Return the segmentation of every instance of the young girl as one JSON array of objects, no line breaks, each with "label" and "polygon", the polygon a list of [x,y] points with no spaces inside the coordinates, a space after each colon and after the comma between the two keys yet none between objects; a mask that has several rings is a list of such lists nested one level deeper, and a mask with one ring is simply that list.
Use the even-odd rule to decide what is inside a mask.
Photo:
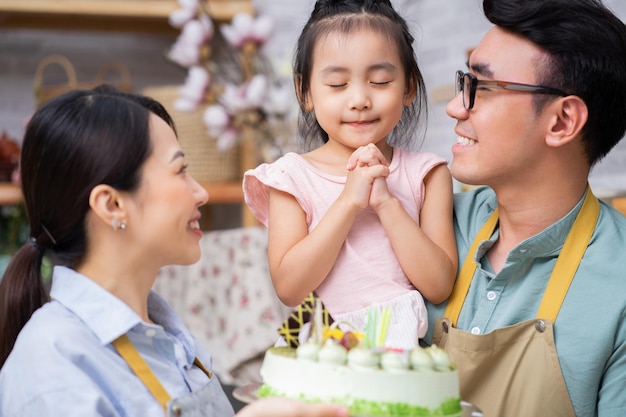
[{"label": "young girl", "polygon": [[304,154],[288,153],[273,164],[264,164],[245,173],[243,185],[246,202],[258,219],[268,226],[269,240],[268,255],[272,281],[279,297],[286,305],[297,306],[312,290],[317,293],[335,320],[346,320],[361,328],[365,326],[368,307],[392,308],[392,317],[386,345],[399,348],[413,348],[428,329],[423,296],[433,303],[440,303],[450,295],[457,268],[457,258],[452,223],[452,182],[445,160],[432,154],[409,152],[418,117],[426,102],[426,92],[412,46],[413,39],[403,18],[397,14],[388,0],[318,0],[299,38],[294,63],[295,86],[301,109],[301,135],[311,150]]}]

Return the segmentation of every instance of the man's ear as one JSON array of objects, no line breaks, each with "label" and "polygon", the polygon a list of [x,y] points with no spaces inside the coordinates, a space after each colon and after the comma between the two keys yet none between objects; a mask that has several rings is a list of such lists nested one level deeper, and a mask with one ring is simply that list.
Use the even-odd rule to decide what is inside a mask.
[{"label": "man's ear", "polygon": [[119,191],[108,185],[100,184],[93,188],[90,194],[89,204],[94,214],[106,224],[110,226],[115,218],[122,220],[124,220],[125,214],[125,208]]},{"label": "man's ear", "polygon": [[546,143],[550,146],[560,146],[570,142],[580,136],[580,134],[588,119],[588,109],[585,103],[580,97],[571,95],[560,99],[554,105],[556,106],[548,134],[546,138]]},{"label": "man's ear", "polygon": [[294,82],[296,94],[297,99],[302,109],[307,112],[311,112],[313,109],[313,104],[310,98],[310,94],[303,95],[302,90],[302,75],[297,75]]}]

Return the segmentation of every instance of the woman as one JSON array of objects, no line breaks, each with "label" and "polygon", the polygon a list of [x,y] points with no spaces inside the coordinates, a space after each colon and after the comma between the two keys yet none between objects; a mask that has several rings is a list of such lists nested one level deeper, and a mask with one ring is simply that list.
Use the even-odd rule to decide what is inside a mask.
[{"label": "woman", "polygon": [[[22,188],[30,225],[30,240],[14,256],[0,284],[0,416],[154,416],[173,415],[232,416],[234,412],[211,368],[211,356],[201,348],[162,297],[151,290],[159,269],[168,264],[192,264],[200,258],[199,208],[209,200],[206,191],[186,173],[186,164],[170,116],[158,102],[146,97],[122,93],[106,85],[92,90],[71,91],[43,105],[29,121],[22,146],[21,169]],[[280,400],[255,402],[242,410],[241,415],[347,415],[344,409],[331,406],[316,407]],[[42,270],[44,255],[55,264],[50,284]]]}]

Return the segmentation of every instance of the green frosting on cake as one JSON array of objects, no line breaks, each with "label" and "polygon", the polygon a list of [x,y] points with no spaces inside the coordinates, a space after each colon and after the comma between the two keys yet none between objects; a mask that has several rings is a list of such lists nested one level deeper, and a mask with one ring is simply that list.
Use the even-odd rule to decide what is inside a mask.
[{"label": "green frosting on cake", "polygon": [[[451,398],[446,400],[436,408],[430,409],[423,407],[400,403],[378,402],[369,401],[361,399],[337,398],[327,399],[313,398],[302,395],[295,399],[312,403],[321,402],[331,402],[337,404],[345,405],[349,410],[351,415],[385,417],[420,416],[431,417],[455,417],[460,416],[462,409],[460,402],[460,398]],[[256,394],[258,398],[267,397],[285,397],[285,395],[264,384],[258,389]]]}]

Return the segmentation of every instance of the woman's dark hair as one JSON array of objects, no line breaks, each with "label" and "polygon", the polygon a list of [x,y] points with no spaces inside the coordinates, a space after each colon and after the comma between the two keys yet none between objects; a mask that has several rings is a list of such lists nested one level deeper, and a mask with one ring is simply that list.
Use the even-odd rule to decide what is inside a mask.
[{"label": "woman's dark hair", "polygon": [[318,0],[308,21],[305,25],[297,42],[293,65],[296,89],[300,104],[299,133],[305,149],[312,149],[328,141],[328,135],[321,127],[315,118],[314,111],[305,111],[303,99],[310,93],[310,81],[313,64],[313,52],[318,40],[329,33],[334,32],[349,34],[362,29],[371,29],[386,37],[396,45],[405,73],[406,91],[415,93],[415,98],[412,104],[404,108],[400,122],[387,138],[389,144],[400,147],[409,148],[412,140],[419,126],[420,116],[424,116],[424,130],[427,110],[427,94],[422,75],[418,66],[413,44],[414,39],[405,20],[395,11],[389,0]]},{"label": "woman's dark hair", "polygon": [[[547,52],[550,58],[547,63],[538,67],[538,84],[554,87],[580,97],[588,106],[588,120],[582,131],[585,151],[591,166],[598,162],[621,140],[626,130],[626,25],[598,0],[484,0],[483,7],[485,15],[493,24],[526,38]],[[543,99],[538,95],[537,100]]]},{"label": "woman's dark hair", "polygon": [[59,264],[74,267],[83,259],[87,247],[86,218],[89,208],[89,197],[93,187],[104,183],[123,191],[133,191],[139,186],[141,167],[152,152],[149,128],[149,114],[154,113],[174,128],[173,121],[162,105],[147,97],[123,93],[112,87],[104,85],[91,90],[75,90],[52,99],[37,110],[27,125],[22,145],[20,168],[22,190],[29,223],[31,238],[13,257],[0,282],[0,367],[4,364],[20,331],[32,314],[49,299],[41,274],[43,256],[47,253]]}]

